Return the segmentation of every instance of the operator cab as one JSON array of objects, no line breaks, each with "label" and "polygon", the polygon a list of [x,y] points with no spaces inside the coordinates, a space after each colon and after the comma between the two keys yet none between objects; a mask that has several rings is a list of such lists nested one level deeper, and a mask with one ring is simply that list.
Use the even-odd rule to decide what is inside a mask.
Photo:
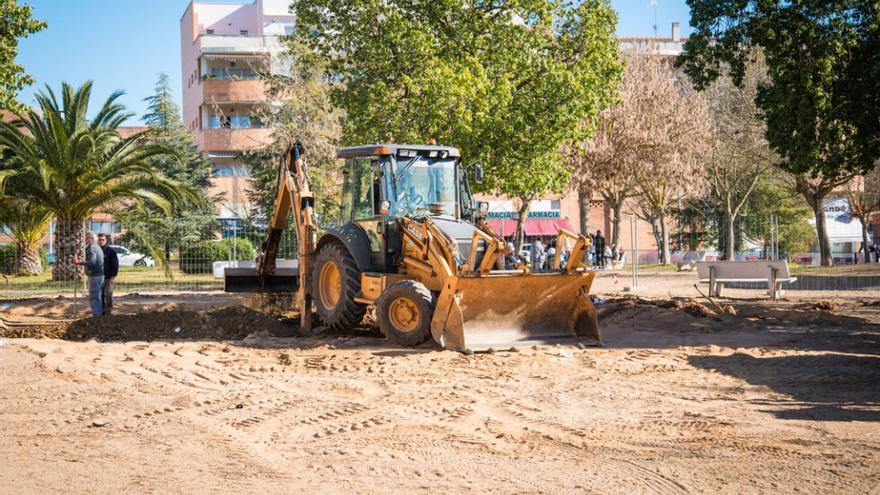
[{"label": "operator cab", "polygon": [[460,154],[457,148],[434,145],[378,144],[344,148],[338,151],[337,157],[345,160],[343,189],[342,222],[355,221],[381,214],[392,217],[429,215],[461,218],[461,182],[459,167]]},{"label": "operator cab", "polygon": [[472,198],[464,172],[460,166],[460,153],[457,148],[430,144],[376,144],[343,148],[337,152],[337,158],[344,159],[341,224],[354,223],[364,230],[370,243],[371,256],[374,266],[386,270],[391,267],[394,257],[400,253],[400,236],[395,219],[404,216],[414,217],[425,216],[456,222],[472,216]]}]

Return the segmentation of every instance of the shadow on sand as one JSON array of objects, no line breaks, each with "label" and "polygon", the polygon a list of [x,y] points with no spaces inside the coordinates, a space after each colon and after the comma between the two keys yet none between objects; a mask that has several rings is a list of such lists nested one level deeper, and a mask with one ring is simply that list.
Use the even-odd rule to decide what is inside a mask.
[{"label": "shadow on sand", "polygon": [[755,357],[741,352],[726,356],[689,356],[688,362],[693,366],[726,374],[743,380],[752,385],[764,386],[778,393],[788,395],[790,399],[774,401],[762,400],[755,403],[759,406],[768,406],[768,411],[781,419],[836,421],[880,421],[880,357],[874,356],[843,354],[798,355],[767,357]]}]

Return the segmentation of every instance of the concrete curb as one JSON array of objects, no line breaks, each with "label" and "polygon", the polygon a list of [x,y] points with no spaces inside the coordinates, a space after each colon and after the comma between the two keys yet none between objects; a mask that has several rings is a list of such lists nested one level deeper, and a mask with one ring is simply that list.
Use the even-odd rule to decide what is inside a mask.
[{"label": "concrete curb", "polygon": [[[848,290],[871,289],[880,289],[880,276],[839,276],[805,275],[793,274],[797,279],[795,283],[781,285],[784,290]],[[723,285],[730,288],[755,289],[767,289],[767,282],[730,282]]]}]

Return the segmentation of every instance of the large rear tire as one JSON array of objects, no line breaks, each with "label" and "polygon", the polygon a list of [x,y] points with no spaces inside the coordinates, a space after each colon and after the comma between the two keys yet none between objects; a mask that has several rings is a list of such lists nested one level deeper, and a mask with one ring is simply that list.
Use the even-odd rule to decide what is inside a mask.
[{"label": "large rear tire", "polygon": [[404,280],[392,285],[385,290],[378,300],[376,306],[377,317],[381,332],[393,343],[403,346],[416,346],[431,338],[431,323],[435,306],[435,299],[430,291],[421,283],[410,280]]},{"label": "large rear tire", "polygon": [[363,304],[357,303],[354,299],[361,290],[360,272],[352,256],[345,247],[337,243],[328,243],[321,248],[316,257],[313,278],[313,298],[318,316],[324,325],[334,330],[348,330],[359,324],[364,316],[366,308]]}]

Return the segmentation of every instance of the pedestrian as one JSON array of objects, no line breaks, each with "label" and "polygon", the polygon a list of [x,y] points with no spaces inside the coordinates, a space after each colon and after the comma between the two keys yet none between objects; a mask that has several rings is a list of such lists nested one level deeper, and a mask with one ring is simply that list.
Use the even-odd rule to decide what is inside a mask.
[{"label": "pedestrian", "polygon": [[514,243],[508,242],[506,246],[504,258],[505,262],[505,269],[511,270],[516,268],[520,264],[519,260],[516,255]]},{"label": "pedestrian", "polygon": [[601,230],[597,230],[594,240],[597,263],[598,268],[604,268],[604,257],[606,245],[605,239],[602,235]]},{"label": "pedestrian", "polygon": [[118,271],[119,265],[117,253],[110,245],[110,237],[102,233],[98,234],[98,243],[101,248],[104,259],[104,281],[102,291],[103,315],[109,315],[112,313],[113,301],[113,290]]},{"label": "pedestrian", "polygon": [[85,259],[81,260],[75,256],[73,261],[74,265],[79,265],[85,267],[85,273],[88,279],[89,300],[93,318],[99,316],[103,313],[102,293],[104,277],[103,254],[102,250],[95,242],[95,235],[90,231],[85,232],[85,241],[86,245],[85,254]]},{"label": "pedestrian", "polygon": [[531,245],[530,258],[532,269],[535,272],[540,271],[544,254],[543,245],[539,239],[535,239]]},{"label": "pedestrian", "polygon": [[603,258],[603,268],[608,269],[613,269],[612,258],[612,252],[610,247],[606,245]]},{"label": "pedestrian", "polygon": [[544,269],[546,270],[552,269],[555,261],[556,252],[556,248],[552,245],[548,249],[546,255],[547,258]]}]

